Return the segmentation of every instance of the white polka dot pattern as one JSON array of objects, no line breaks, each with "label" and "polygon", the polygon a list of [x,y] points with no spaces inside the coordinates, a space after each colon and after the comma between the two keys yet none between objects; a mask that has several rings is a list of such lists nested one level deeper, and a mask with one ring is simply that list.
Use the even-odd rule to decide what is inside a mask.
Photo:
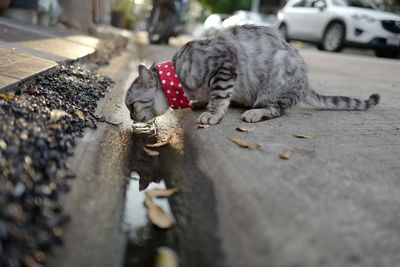
[{"label": "white polka dot pattern", "polygon": [[173,109],[192,108],[189,99],[188,99],[177,74],[174,69],[171,60],[166,62],[160,63],[156,65],[160,78],[163,89],[166,95],[168,101],[170,105]]}]

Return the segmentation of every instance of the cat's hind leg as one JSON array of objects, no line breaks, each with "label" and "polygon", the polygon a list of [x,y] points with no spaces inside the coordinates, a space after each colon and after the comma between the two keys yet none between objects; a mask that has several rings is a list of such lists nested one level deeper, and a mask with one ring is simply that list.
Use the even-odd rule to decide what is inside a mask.
[{"label": "cat's hind leg", "polygon": [[249,123],[253,123],[271,119],[282,116],[283,115],[283,111],[282,109],[272,106],[270,107],[254,109],[251,109],[244,112],[241,117],[242,120]]}]

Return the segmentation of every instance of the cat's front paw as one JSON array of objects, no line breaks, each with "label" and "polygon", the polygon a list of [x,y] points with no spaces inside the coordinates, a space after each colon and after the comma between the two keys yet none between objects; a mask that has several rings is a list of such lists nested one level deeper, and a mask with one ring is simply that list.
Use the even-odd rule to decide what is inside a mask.
[{"label": "cat's front paw", "polygon": [[241,119],[246,122],[251,123],[259,122],[263,120],[264,113],[262,109],[252,109],[246,111],[242,114]]},{"label": "cat's front paw", "polygon": [[208,112],[203,112],[199,117],[197,120],[197,123],[202,124],[208,124],[213,125],[217,124],[221,120],[223,116],[219,114],[215,114],[215,115]]}]

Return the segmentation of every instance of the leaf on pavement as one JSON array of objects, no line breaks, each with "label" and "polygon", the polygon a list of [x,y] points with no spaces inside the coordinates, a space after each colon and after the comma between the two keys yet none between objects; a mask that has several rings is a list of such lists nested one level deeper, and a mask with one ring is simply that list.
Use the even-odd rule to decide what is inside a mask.
[{"label": "leaf on pavement", "polygon": [[151,150],[145,147],[143,147],[144,151],[150,156],[159,156],[159,152],[157,151]]},{"label": "leaf on pavement", "polygon": [[178,188],[174,187],[175,188],[165,189],[166,190],[160,189],[154,189],[146,192],[146,195],[149,197],[169,197],[178,192]]},{"label": "leaf on pavement", "polygon": [[23,258],[23,263],[28,267],[43,267],[43,265],[42,264],[37,262],[36,260],[29,256],[25,256],[24,260]]},{"label": "leaf on pavement", "polygon": [[198,128],[204,128],[202,129],[207,128],[211,125],[205,124],[198,124]]},{"label": "leaf on pavement", "polygon": [[298,138],[309,139],[313,139],[317,137],[315,136],[310,136],[299,134],[293,134],[294,137]]},{"label": "leaf on pavement", "polygon": [[160,228],[165,229],[172,227],[173,223],[173,219],[163,211],[161,207],[155,204],[154,203],[150,197],[146,196],[144,203],[147,208],[147,216],[148,218],[152,223]]},{"label": "leaf on pavement", "polygon": [[239,139],[233,138],[229,138],[230,141],[234,143],[243,148],[247,148],[252,150],[261,147],[261,145],[257,144],[249,144],[246,142]]},{"label": "leaf on pavement", "polygon": [[178,259],[176,252],[171,249],[167,247],[161,247],[157,249],[156,262],[155,267],[177,267],[179,266]]},{"label": "leaf on pavement", "polygon": [[279,157],[282,159],[289,159],[293,153],[293,152],[289,150],[287,150],[283,151],[283,152],[279,154]]},{"label": "leaf on pavement", "polygon": [[117,126],[117,127],[123,124],[122,122],[115,122],[107,120],[103,121],[105,122],[112,125]]},{"label": "leaf on pavement", "polygon": [[84,113],[80,110],[76,110],[75,112],[75,116],[76,114],[80,119],[84,121],[85,119]]},{"label": "leaf on pavement", "polygon": [[59,120],[63,117],[68,115],[68,113],[62,110],[57,109],[50,111],[50,122],[55,122]]},{"label": "leaf on pavement", "polygon": [[16,96],[7,94],[0,94],[0,98],[6,99],[10,99],[13,100],[17,97]]},{"label": "leaf on pavement", "polygon": [[158,148],[166,145],[170,143],[166,141],[165,142],[161,142],[153,144],[147,144],[144,146],[148,147],[153,148]]},{"label": "leaf on pavement", "polygon": [[160,142],[153,144],[147,144],[144,146],[151,148],[157,148],[162,147],[169,144],[172,136],[168,136],[170,137],[165,141],[164,142]]},{"label": "leaf on pavement", "polygon": [[242,132],[251,132],[255,130],[256,128],[256,126],[250,128],[242,127],[236,127],[236,130]]}]

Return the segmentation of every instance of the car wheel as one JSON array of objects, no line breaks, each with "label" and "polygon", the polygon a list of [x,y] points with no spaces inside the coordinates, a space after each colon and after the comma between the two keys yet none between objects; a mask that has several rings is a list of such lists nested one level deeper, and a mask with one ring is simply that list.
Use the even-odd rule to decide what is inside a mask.
[{"label": "car wheel", "polygon": [[278,29],[278,31],[280,34],[284,39],[285,40],[288,42],[289,41],[287,28],[286,24],[282,23]]},{"label": "car wheel", "polygon": [[391,49],[375,49],[375,54],[377,57],[390,58],[395,58],[399,57],[400,53],[400,51]]},{"label": "car wheel", "polygon": [[343,24],[339,22],[334,22],[330,24],[329,24],[324,33],[322,42],[321,46],[323,50],[334,52],[340,52],[343,48],[345,36],[345,28]]}]

